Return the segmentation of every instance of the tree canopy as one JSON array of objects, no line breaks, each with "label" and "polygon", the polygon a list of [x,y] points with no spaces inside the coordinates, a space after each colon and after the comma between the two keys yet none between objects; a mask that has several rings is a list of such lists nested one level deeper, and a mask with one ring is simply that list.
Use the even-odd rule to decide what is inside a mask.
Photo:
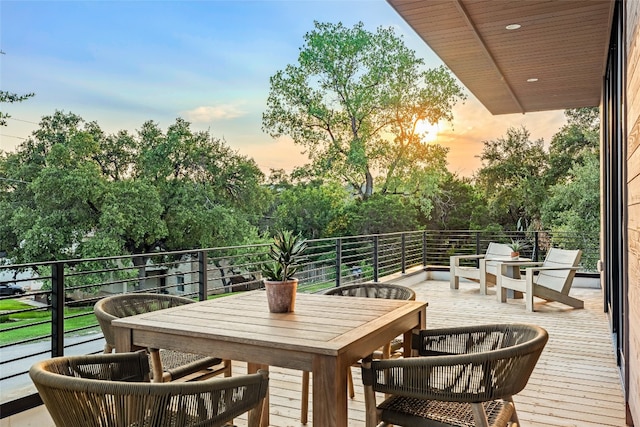
[{"label": "tree canopy", "polygon": [[424,61],[416,56],[390,28],[379,28],[373,33],[366,30],[361,22],[350,28],[337,24],[315,22],[315,29],[307,33],[296,65],[288,65],[270,78],[270,91],[267,101],[267,108],[263,115],[263,129],[274,137],[288,136],[305,148],[312,162],[310,170],[315,174],[334,178],[348,186],[361,197],[368,198],[373,194],[376,181],[381,193],[396,192],[413,194],[425,184],[429,185],[432,171],[443,172],[446,168],[446,149],[423,143],[416,129],[423,120],[435,125],[440,120],[451,120],[454,103],[464,98],[462,90],[450,72],[444,67],[428,70],[424,70]]},{"label": "tree canopy", "polygon": [[0,153],[0,175],[6,178],[0,182],[0,240],[2,248],[14,262],[29,262],[80,257],[104,256],[124,253],[141,254],[159,250],[174,250],[255,243],[258,235],[256,225],[261,216],[259,209],[269,203],[269,194],[262,185],[263,175],[253,161],[235,153],[222,141],[214,138],[207,132],[193,132],[188,122],[178,118],[164,133],[155,122],[145,122],[134,136],[124,130],[112,135],[106,135],[95,122],[85,123],[82,118],[72,113],[57,112],[43,118],[38,129],[12,153]]},{"label": "tree canopy", "polygon": [[599,108],[578,108],[564,111],[568,122],[552,138],[547,152],[542,140],[530,141],[529,132],[524,128],[509,128],[505,137],[485,142],[482,154],[483,166],[476,172],[476,184],[486,200],[487,211],[493,223],[501,226],[505,229],[525,231],[542,229],[566,232],[572,230],[578,233],[593,233],[599,229]]},{"label": "tree canopy", "polygon": [[591,156],[599,154],[599,108],[594,107],[565,110],[568,123],[559,130],[552,138],[549,149],[549,172],[547,177],[548,185],[552,185],[570,179],[572,167],[590,161]]},{"label": "tree canopy", "polygon": [[543,208],[542,215],[543,223],[550,229],[566,232],[574,232],[579,234],[592,232],[599,229],[600,223],[599,165],[599,158],[594,154],[585,155],[583,164],[576,163],[569,172],[573,179],[551,186],[549,197]]},{"label": "tree canopy", "polygon": [[485,195],[491,213],[496,223],[503,225],[507,230],[527,230],[534,221],[539,221],[541,207],[547,194],[543,178],[547,172],[548,164],[548,156],[544,148],[542,140],[531,141],[529,132],[525,127],[508,129],[505,137],[501,137],[493,141],[485,141],[483,150],[480,157],[483,163],[482,168],[477,172],[476,183]]},{"label": "tree canopy", "polygon": [[[95,121],[87,123],[77,114],[59,112],[43,118],[38,129],[12,153],[0,153],[0,249],[16,263],[120,254],[143,254],[156,251],[239,245],[260,241],[262,233],[285,228],[311,238],[391,232],[420,229],[463,229],[494,228],[510,230],[548,229],[589,234],[599,225],[598,149],[593,139],[598,130],[591,111],[575,115],[555,136],[547,153],[541,141],[531,141],[527,129],[509,128],[505,137],[486,142],[482,153],[483,167],[478,171],[475,181],[437,172],[444,155],[429,159],[434,165],[414,177],[409,170],[401,181],[388,180],[388,191],[364,199],[354,198],[346,185],[340,185],[327,176],[319,177],[313,167],[301,168],[289,175],[282,171],[273,171],[267,186],[254,161],[234,153],[223,141],[212,137],[208,132],[192,132],[189,123],[179,118],[164,131],[155,122],[147,121],[134,133],[122,131],[106,135]],[[407,191],[412,185],[420,191]]]}]

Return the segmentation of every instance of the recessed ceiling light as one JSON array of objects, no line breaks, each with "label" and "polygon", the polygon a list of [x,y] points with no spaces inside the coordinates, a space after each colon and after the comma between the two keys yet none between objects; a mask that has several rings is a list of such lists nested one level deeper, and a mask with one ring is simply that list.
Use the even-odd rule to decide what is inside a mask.
[{"label": "recessed ceiling light", "polygon": [[527,79],[527,82],[537,82],[538,80],[538,78],[531,78]]},{"label": "recessed ceiling light", "polygon": [[510,24],[505,27],[508,30],[514,30],[522,28],[520,24]]}]

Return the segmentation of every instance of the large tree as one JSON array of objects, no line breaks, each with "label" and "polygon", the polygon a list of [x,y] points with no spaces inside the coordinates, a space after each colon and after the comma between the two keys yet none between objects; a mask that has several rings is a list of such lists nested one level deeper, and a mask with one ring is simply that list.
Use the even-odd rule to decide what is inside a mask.
[{"label": "large tree", "polygon": [[465,230],[474,229],[480,225],[475,222],[477,217],[486,217],[486,215],[478,215],[479,212],[484,213],[485,202],[482,195],[472,183],[470,178],[462,178],[452,174],[448,174],[444,179],[439,182],[438,188],[431,200],[433,207],[429,217],[423,218],[421,222],[426,225],[426,229],[443,230]]},{"label": "large tree", "polygon": [[[598,235],[600,228],[600,179],[599,144],[599,108],[582,108],[564,111],[569,122],[553,137],[550,149],[550,167],[548,175],[549,194],[542,207],[542,220],[545,229],[561,232],[572,232],[575,236],[575,247],[584,247],[596,243],[583,240]],[[595,269],[597,258],[585,253],[582,263]]]},{"label": "large tree", "polygon": [[208,132],[193,132],[187,122],[179,119],[164,132],[153,122],[146,122],[135,136],[123,131],[107,136],[96,123],[86,123],[76,114],[57,112],[52,116],[42,118],[39,129],[14,152],[0,155],[0,176],[6,177],[0,183],[0,250],[4,250],[14,262],[31,262],[80,257],[104,256],[127,253],[142,254],[159,250],[173,250],[254,243],[257,237],[257,230],[254,225],[261,216],[260,207],[269,205],[266,190],[262,185],[263,175],[253,161],[234,153],[221,141],[211,137]]},{"label": "large tree", "polygon": [[541,207],[546,197],[546,189],[544,177],[548,169],[548,155],[544,149],[543,140],[530,141],[530,132],[525,127],[517,128],[512,127],[507,130],[506,136],[492,141],[485,141],[483,150],[481,154],[482,166],[476,174],[476,183],[486,198],[489,210],[495,221],[508,230],[527,230],[539,223]]},{"label": "large tree", "polygon": [[[567,179],[561,181],[550,188],[549,195],[542,208],[542,221],[546,229],[562,233],[573,233],[575,246],[583,248],[593,244],[597,245],[597,241],[589,241],[588,239],[599,235],[600,225],[600,167],[598,154],[592,153],[587,153],[581,158],[581,162],[575,162],[567,174]],[[595,270],[598,257],[592,255],[585,251],[585,255],[582,260],[582,264]]]},{"label": "large tree", "polygon": [[[297,65],[289,65],[271,77],[267,108],[263,116],[263,129],[273,137],[290,136],[295,143],[305,147],[313,164],[311,170],[318,174],[335,177],[366,199],[373,194],[375,178],[379,177],[380,193],[395,191],[414,191],[416,184],[430,183],[429,175],[434,167],[442,167],[446,153],[445,149],[424,145],[417,128],[422,121],[434,124],[443,119],[450,120],[453,105],[464,96],[460,87],[448,70],[443,67],[427,70],[422,59],[418,58],[390,28],[378,28],[375,34],[366,30],[361,22],[350,29],[338,24],[315,22],[315,29],[305,35]],[[406,187],[398,183],[407,176],[410,171],[413,179]]]},{"label": "large tree", "polygon": [[277,206],[274,212],[274,229],[288,229],[312,239],[330,237],[343,221],[345,207],[349,202],[349,195],[344,188],[336,184],[315,181],[307,183],[299,183],[283,190],[275,196]]},{"label": "large tree", "polygon": [[345,213],[344,231],[339,235],[360,235],[379,234],[415,230],[419,228],[418,217],[419,212],[411,202],[410,199],[394,196],[374,194],[373,196],[365,200],[357,200],[347,206]]},{"label": "large tree", "polygon": [[581,165],[577,163],[568,171],[571,178],[551,187],[549,197],[543,206],[542,217],[546,227],[555,231],[566,232],[574,232],[579,234],[592,235],[600,230],[599,160],[597,154],[586,154]]},{"label": "large tree", "polygon": [[549,186],[564,182],[570,175],[571,168],[575,165],[581,165],[590,160],[593,154],[597,155],[599,151],[599,130],[600,124],[598,107],[583,108],[566,110],[567,124],[560,129],[552,138],[549,149],[550,161],[549,172],[547,178]]}]

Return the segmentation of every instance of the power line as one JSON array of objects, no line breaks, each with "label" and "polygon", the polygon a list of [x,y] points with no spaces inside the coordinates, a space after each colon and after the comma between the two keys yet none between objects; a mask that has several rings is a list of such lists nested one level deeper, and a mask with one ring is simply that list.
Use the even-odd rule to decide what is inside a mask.
[{"label": "power line", "polygon": [[38,125],[39,123],[34,122],[26,120],[14,118],[15,117],[8,117],[8,119],[22,122],[32,124]]},{"label": "power line", "polygon": [[2,134],[0,134],[0,136],[7,137],[15,138],[17,139],[26,140],[27,138],[17,136]]}]

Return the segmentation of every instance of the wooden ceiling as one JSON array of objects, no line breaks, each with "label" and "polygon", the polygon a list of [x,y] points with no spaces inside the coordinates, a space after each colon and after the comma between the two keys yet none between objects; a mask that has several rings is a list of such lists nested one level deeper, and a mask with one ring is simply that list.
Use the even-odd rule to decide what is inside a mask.
[{"label": "wooden ceiling", "polygon": [[[493,114],[520,113],[583,107],[599,105],[602,81],[610,32],[614,0],[386,0],[482,103]],[[520,24],[520,29],[506,30],[509,24]],[[527,79],[538,79],[532,83]]]}]

